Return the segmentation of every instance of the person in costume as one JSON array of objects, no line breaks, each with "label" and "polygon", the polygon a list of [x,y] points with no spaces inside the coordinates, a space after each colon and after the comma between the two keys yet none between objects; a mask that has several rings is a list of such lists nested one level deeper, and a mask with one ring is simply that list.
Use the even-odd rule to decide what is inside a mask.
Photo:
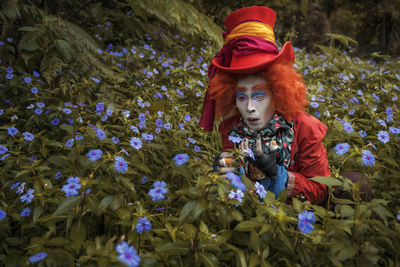
[{"label": "person in costume", "polygon": [[224,45],[209,66],[209,73],[210,82],[204,101],[200,125],[206,131],[212,131],[214,119],[223,118],[219,128],[222,138],[223,152],[217,156],[215,163],[222,175],[235,170],[231,152],[235,147],[248,154],[243,163],[245,172],[252,181],[258,181],[277,195],[285,188],[288,196],[293,197],[316,204],[324,202],[327,197],[326,185],[310,180],[311,177],[331,176],[326,151],[322,141],[328,128],[324,124],[304,111],[307,104],[306,95],[306,86],[302,81],[302,77],[293,69],[294,53],[290,42],[286,42],[280,52],[277,47],[273,30],[276,17],[275,11],[267,7],[255,6],[238,9],[225,18]]}]

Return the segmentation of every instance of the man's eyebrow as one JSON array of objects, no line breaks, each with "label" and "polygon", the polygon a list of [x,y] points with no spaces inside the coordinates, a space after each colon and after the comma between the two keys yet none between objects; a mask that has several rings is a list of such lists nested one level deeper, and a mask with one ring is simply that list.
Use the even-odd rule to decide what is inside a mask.
[{"label": "man's eyebrow", "polygon": [[235,89],[239,91],[246,91],[246,88],[244,87],[237,86]]},{"label": "man's eyebrow", "polygon": [[262,84],[258,84],[252,87],[253,90],[258,90],[256,89],[261,90],[259,89],[263,90],[266,90],[268,87],[269,86],[265,83],[260,83]]}]

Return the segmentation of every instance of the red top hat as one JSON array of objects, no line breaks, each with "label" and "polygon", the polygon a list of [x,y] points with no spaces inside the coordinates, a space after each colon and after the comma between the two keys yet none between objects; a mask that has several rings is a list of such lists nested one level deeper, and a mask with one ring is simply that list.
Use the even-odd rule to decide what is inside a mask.
[{"label": "red top hat", "polygon": [[[294,62],[294,53],[290,42],[286,42],[279,53],[273,40],[268,41],[262,38],[257,37],[247,33],[246,35],[240,36],[232,40],[223,47],[218,55],[212,60],[212,64],[218,69],[224,72],[235,74],[250,74],[259,72],[268,67],[271,63],[282,59],[291,64]],[[228,35],[239,25],[246,22],[253,21],[264,23],[270,26],[271,30],[273,29],[276,17],[275,11],[267,7],[257,6],[253,6],[240,9],[233,12],[227,17],[224,22],[227,30],[224,34],[224,38]]]}]

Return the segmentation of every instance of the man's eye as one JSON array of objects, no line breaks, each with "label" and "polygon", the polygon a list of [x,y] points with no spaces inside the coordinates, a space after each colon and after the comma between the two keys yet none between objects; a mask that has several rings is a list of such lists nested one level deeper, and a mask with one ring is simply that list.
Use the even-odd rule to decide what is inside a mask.
[{"label": "man's eye", "polygon": [[256,100],[261,101],[265,99],[265,96],[263,95],[258,95],[253,98]]},{"label": "man's eye", "polygon": [[237,99],[240,101],[244,101],[247,100],[247,96],[243,95],[239,95],[238,97],[237,95]]}]

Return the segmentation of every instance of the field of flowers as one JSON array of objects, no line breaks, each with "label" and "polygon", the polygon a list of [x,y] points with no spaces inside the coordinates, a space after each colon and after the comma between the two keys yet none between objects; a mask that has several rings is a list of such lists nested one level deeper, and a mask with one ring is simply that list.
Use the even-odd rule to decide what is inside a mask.
[{"label": "field of flowers", "polygon": [[[276,199],[272,192],[267,192],[258,184],[254,185],[244,176],[233,175],[230,180],[221,179],[212,169],[213,156],[221,150],[219,132],[204,133],[198,123],[208,80],[207,68],[214,51],[205,43],[195,47],[176,35],[177,52],[171,54],[152,48],[161,34],[147,35],[148,42],[127,47],[110,46],[97,50],[94,56],[112,69],[111,73],[94,72],[68,87],[62,86],[63,78],[76,74],[63,70],[55,71],[51,77],[44,77],[38,68],[29,74],[15,66],[0,64],[0,256],[0,263],[9,266],[22,266],[37,262],[41,266],[187,266],[291,266],[295,264],[318,266],[334,265],[339,266],[394,266],[400,262],[400,198],[400,122],[400,60],[363,60],[335,47],[321,47],[321,53],[313,54],[297,48],[295,66],[309,86],[309,113],[323,121],[329,128],[325,142],[334,178],[315,178],[331,186],[343,185],[354,197],[354,201],[333,198],[329,209],[320,206],[305,204],[296,199],[288,206],[284,192]],[[350,183],[339,175],[346,171],[356,171],[365,174],[374,186],[374,199],[370,202],[359,201],[359,185]],[[0,43],[4,47],[13,45],[14,40],[9,38]]]}]

